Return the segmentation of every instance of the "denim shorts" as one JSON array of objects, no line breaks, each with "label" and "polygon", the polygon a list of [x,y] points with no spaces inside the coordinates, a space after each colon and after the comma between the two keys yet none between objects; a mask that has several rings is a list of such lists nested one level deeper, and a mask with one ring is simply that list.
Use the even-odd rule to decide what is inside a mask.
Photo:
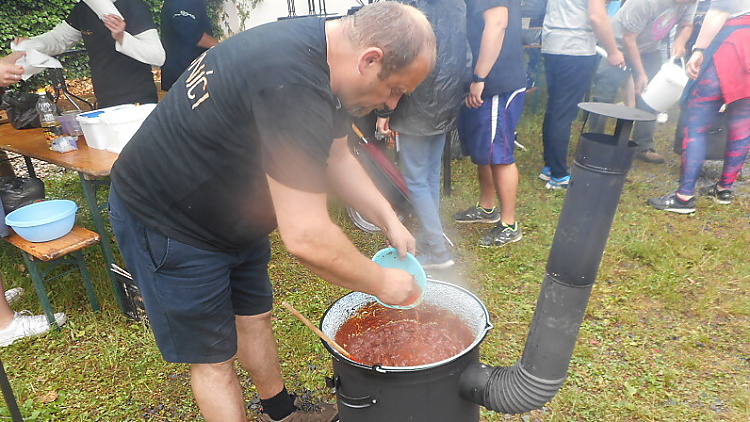
[{"label": "denim shorts", "polygon": [[230,359],[237,353],[237,335],[235,321],[236,315],[256,315],[271,311],[273,303],[272,288],[267,269],[270,258],[270,242],[266,236],[242,250],[230,252],[203,250],[162,235],[145,227],[132,216],[118,199],[114,186],[110,190],[109,205],[110,221],[127,268],[140,290],[157,345],[165,361],[180,363],[219,363]]}]

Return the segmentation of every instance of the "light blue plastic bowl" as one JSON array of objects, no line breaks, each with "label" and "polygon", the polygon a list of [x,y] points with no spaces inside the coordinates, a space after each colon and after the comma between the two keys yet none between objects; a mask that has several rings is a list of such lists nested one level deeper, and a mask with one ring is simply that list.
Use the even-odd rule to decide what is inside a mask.
[{"label": "light blue plastic bowl", "polygon": [[73,227],[78,206],[73,200],[48,200],[27,205],[13,211],[5,217],[5,223],[9,226],[20,236],[29,242],[45,242],[62,237],[69,233]]},{"label": "light blue plastic bowl", "polygon": [[378,252],[373,256],[372,260],[385,268],[395,268],[404,270],[413,276],[416,282],[422,291],[419,299],[412,304],[408,306],[388,305],[375,298],[382,305],[390,308],[401,309],[410,309],[419,305],[422,301],[427,283],[426,278],[426,274],[421,264],[412,254],[408,253],[404,260],[400,259],[396,248],[384,248]]}]

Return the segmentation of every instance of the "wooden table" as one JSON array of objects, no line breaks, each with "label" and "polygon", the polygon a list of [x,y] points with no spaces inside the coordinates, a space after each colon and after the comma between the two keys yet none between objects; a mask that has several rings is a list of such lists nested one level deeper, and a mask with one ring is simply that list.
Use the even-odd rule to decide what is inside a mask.
[{"label": "wooden table", "polygon": [[0,149],[61,166],[84,174],[90,177],[108,177],[114,163],[119,155],[108,151],[89,148],[83,137],[79,137],[78,150],[65,153],[59,153],[50,150],[46,142],[42,129],[32,129],[16,130],[9,124],[1,124],[0,129]]},{"label": "wooden table", "polygon": [[21,155],[25,158],[30,177],[35,177],[35,172],[30,158],[54,164],[78,172],[84,194],[95,228],[101,239],[100,244],[105,262],[108,275],[112,284],[119,307],[124,312],[125,308],[120,285],[111,270],[111,266],[114,262],[114,255],[102,213],[107,203],[100,204],[96,197],[96,191],[99,186],[108,186],[111,168],[119,155],[111,152],[89,148],[84,138],[80,137],[77,144],[78,150],[65,153],[60,153],[50,150],[45,139],[42,129],[32,129],[16,130],[9,124],[0,124],[0,149]]}]

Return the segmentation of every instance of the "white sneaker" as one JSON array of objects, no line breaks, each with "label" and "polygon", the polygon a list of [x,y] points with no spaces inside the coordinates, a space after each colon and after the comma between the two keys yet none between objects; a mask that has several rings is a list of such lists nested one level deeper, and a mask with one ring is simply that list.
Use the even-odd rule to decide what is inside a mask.
[{"label": "white sneaker", "polygon": [[5,291],[5,298],[9,305],[11,305],[15,302],[20,299],[21,296],[25,293],[24,289],[20,287],[16,287]]},{"label": "white sneaker", "polygon": [[[0,346],[8,346],[12,344],[17,340],[22,338],[35,336],[46,333],[51,328],[45,315],[30,315],[27,310],[20,313],[16,313],[11,323],[6,327],[0,330]],[[58,326],[63,325],[67,320],[65,313],[55,313],[54,316]]]}]

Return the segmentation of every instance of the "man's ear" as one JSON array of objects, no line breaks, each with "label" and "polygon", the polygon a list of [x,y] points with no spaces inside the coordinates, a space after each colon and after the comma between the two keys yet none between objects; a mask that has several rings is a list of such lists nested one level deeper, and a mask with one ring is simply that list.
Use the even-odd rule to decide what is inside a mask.
[{"label": "man's ear", "polygon": [[379,67],[382,63],[383,57],[383,52],[380,48],[376,47],[369,47],[360,54],[358,64],[358,68],[361,73],[365,73],[368,68],[375,66]]}]

